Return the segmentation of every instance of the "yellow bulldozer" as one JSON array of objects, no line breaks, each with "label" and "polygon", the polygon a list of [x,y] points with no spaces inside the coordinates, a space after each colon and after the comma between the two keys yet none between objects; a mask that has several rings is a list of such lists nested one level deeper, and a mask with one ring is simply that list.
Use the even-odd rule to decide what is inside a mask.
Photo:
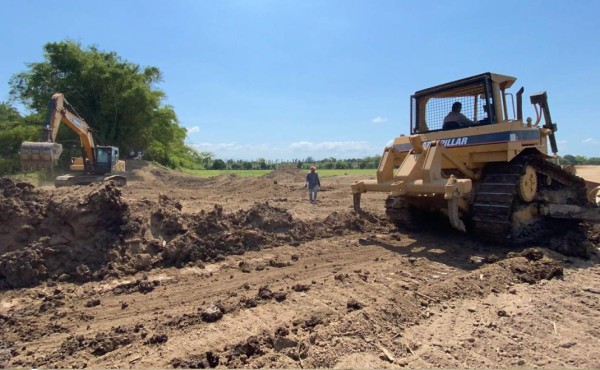
[{"label": "yellow bulldozer", "polygon": [[[531,241],[582,220],[594,222],[600,221],[600,209],[596,203],[596,196],[600,189],[596,183],[587,183],[571,170],[562,167],[556,163],[558,150],[555,135],[558,126],[552,121],[546,91],[529,96],[536,113],[536,119],[523,119],[523,87],[514,94],[509,91],[517,78],[488,72],[418,91],[411,98],[411,118],[410,135],[397,137],[384,151],[374,180],[357,181],[351,186],[355,210],[360,212],[361,194],[367,192],[388,192],[385,207],[388,218],[397,225],[412,228],[427,220],[430,213],[443,213],[455,229],[472,232],[491,240],[518,244]],[[554,155],[548,155],[549,148]]]},{"label": "yellow bulldozer", "polygon": [[41,142],[23,142],[20,149],[21,166],[24,171],[33,170],[53,170],[62,152],[62,145],[56,142],[57,133],[62,122],[79,136],[81,144],[82,156],[72,158],[69,169],[75,173],[58,176],[55,181],[55,186],[87,185],[95,182],[112,181],[118,186],[126,186],[126,177],[120,174],[112,174],[116,172],[125,172],[125,162],[119,159],[119,149],[111,146],[100,146],[95,144],[91,129],[85,120],[77,114],[75,110],[68,102],[61,93],[55,93],[49,101],[47,116]]}]

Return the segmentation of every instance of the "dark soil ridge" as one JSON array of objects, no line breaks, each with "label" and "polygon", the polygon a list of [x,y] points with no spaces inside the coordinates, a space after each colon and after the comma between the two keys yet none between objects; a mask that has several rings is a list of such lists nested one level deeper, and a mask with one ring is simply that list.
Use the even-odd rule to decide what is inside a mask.
[{"label": "dark soil ridge", "polygon": [[181,213],[181,203],[161,193],[157,202],[146,200],[128,202],[121,198],[121,191],[112,184],[77,187],[69,194],[60,198],[51,192],[35,189],[33,185],[0,177],[0,222],[0,289],[32,286],[46,280],[73,281],[82,282],[122,276],[157,267],[182,266],[189,264],[222,260],[225,256],[268,247],[275,247],[287,244],[296,246],[308,241],[354,232],[362,232],[376,229],[378,225],[387,226],[386,220],[374,218],[368,221],[352,212],[344,213],[333,212],[323,220],[307,222],[297,221],[284,209],[272,206],[268,202],[256,204],[247,210],[240,210],[234,213],[224,213],[221,205],[215,205],[213,211],[194,214]]}]

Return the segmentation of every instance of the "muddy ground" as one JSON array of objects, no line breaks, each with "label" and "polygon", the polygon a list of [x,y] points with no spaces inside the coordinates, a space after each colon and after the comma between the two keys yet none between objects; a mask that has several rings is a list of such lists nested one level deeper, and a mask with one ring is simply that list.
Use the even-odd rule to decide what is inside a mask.
[{"label": "muddy ground", "polygon": [[[596,368],[600,366],[600,272],[598,252],[600,228],[587,226],[584,234],[574,232],[517,249],[506,245],[486,245],[439,224],[420,232],[400,232],[383,218],[384,194],[363,195],[364,216],[352,212],[349,185],[358,177],[346,176],[324,179],[317,206],[308,202],[301,171],[281,169],[258,179],[224,175],[212,178],[193,178],[141,161],[129,161],[129,186],[96,185],[67,188],[37,187],[8,178],[0,178],[0,367],[101,368],[159,368],[259,367],[300,368],[493,367]],[[588,259],[560,254],[545,247],[574,247],[591,251]]]}]

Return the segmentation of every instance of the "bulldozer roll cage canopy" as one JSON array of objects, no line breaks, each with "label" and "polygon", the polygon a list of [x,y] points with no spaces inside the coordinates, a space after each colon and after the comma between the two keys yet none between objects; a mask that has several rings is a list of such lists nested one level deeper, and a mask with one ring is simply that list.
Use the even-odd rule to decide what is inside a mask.
[{"label": "bulldozer roll cage canopy", "polygon": [[503,96],[494,96],[493,84],[497,83],[502,91],[511,86],[515,79],[513,77],[494,74],[489,72],[418,91],[411,98],[411,133],[423,133],[451,129],[444,126],[444,119],[452,109],[453,104],[457,102],[461,103],[462,107],[461,113],[475,125],[496,123],[501,118],[497,116],[496,104],[505,105]]}]

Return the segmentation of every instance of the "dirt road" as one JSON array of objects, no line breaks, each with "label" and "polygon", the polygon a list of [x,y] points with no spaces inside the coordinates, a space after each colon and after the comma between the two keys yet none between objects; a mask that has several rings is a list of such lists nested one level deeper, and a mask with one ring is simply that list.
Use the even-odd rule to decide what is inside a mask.
[{"label": "dirt road", "polygon": [[[0,185],[0,366],[125,368],[292,367],[384,368],[407,367],[600,367],[600,264],[596,252],[588,259],[565,256],[536,245],[518,249],[479,243],[440,224],[423,233],[400,233],[383,218],[383,194],[365,194],[362,203],[368,217],[360,217],[351,211],[350,176],[324,179],[318,205],[310,205],[303,184],[303,173],[285,168],[261,178],[242,178],[225,175],[207,179],[185,176],[142,161],[127,163],[131,171],[128,187],[97,186],[71,188],[36,188],[4,178]],[[586,241],[566,235],[555,243],[584,243],[592,250],[598,248],[600,229],[589,227]]]}]

